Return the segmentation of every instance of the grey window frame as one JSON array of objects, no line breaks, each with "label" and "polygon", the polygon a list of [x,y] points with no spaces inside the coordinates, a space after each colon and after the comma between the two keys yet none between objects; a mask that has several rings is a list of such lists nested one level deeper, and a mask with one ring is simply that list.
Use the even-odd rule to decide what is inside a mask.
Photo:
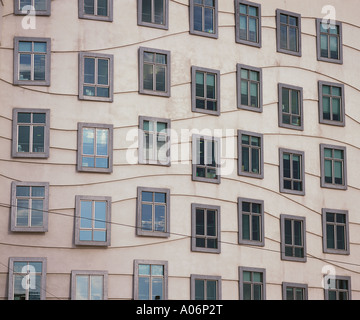
[{"label": "grey window frame", "polygon": [[[14,37],[14,58],[13,56],[14,61],[13,82],[14,85],[45,86],[50,86],[51,54],[51,38],[35,37]],[[19,66],[19,58],[20,54],[19,49],[19,41],[30,42],[46,42],[45,65],[45,80],[18,80]],[[31,51],[31,56],[33,56],[35,52]],[[34,65],[31,69],[33,70]]]},{"label": "grey window frame", "polygon": [[[145,164],[165,166],[171,166],[171,120],[169,119],[153,117],[143,116],[139,116],[139,135],[138,133],[139,145],[138,158],[139,164]],[[167,159],[166,163],[158,159],[154,160],[148,159],[144,159],[144,121],[154,122],[157,123],[159,122],[168,124],[167,125],[165,136],[166,141],[165,145],[167,149],[166,153]],[[158,132],[154,130],[154,136],[157,136]]]},{"label": "grey window frame", "polygon": [[[14,108],[12,114],[13,119],[12,124],[12,148],[11,156],[14,158],[49,158],[50,154],[50,109],[24,108]],[[17,128],[19,123],[18,120],[18,113],[45,113],[44,136],[44,152],[18,152],[18,132]],[[33,139],[31,138],[33,134],[31,131],[29,139],[29,144],[31,145]],[[32,127],[34,125],[32,122],[28,125]]]},{"label": "grey window frame", "polygon": [[167,300],[168,298],[168,261],[156,260],[134,260],[134,266],[133,287],[133,299],[135,300],[139,300],[139,266],[140,264],[153,265],[161,265],[163,266],[164,274],[162,278],[163,278],[163,300]]},{"label": "grey window frame", "polygon": [[[331,290],[330,288],[329,281],[334,281],[337,283],[338,280],[343,281],[347,281],[348,287],[348,289],[346,290],[348,298],[347,300],[351,300],[352,298],[351,292],[352,294],[351,287],[351,277],[349,276],[329,275],[325,275],[324,278],[324,298],[325,300],[329,300],[329,291]],[[331,291],[336,291],[336,296],[338,297],[339,290],[343,292],[346,291],[339,288],[333,288],[335,289]]]},{"label": "grey window frame", "polygon": [[[108,11],[108,15],[106,16],[100,16],[96,14],[86,14],[84,10],[84,0],[78,0],[78,15],[79,19],[86,19],[103,21],[112,22],[113,20],[113,0],[107,0]],[[95,13],[96,3],[97,5],[97,0],[95,1],[94,2],[94,11]]]},{"label": "grey window frame", "polygon": [[[280,188],[280,192],[283,193],[298,195],[303,196],[305,195],[305,153],[302,151],[294,150],[283,148],[279,148],[279,172],[280,182],[279,186]],[[285,189],[283,185],[284,178],[283,169],[283,157],[284,153],[288,153],[291,155],[297,155],[301,156],[301,178],[299,181],[303,182],[302,183],[302,190]],[[292,162],[290,159],[291,165],[290,170],[291,172],[291,176],[293,176],[292,167]],[[291,177],[292,178],[285,178],[292,181],[295,179]]]},{"label": "grey window frame", "polygon": [[[139,93],[142,94],[158,96],[163,97],[171,97],[171,52],[167,50],[164,50],[144,47],[140,47],[138,51],[139,57],[139,76],[138,74],[139,80]],[[155,54],[159,54],[166,55],[166,62],[165,83],[166,91],[160,91],[144,89],[144,52],[149,52]],[[155,63],[152,65],[154,66],[157,64]],[[155,77],[155,72],[154,75]]]},{"label": "grey window frame", "polygon": [[[191,274],[190,277],[190,300],[195,300],[195,281],[198,280],[203,280],[205,281],[204,290],[204,294],[206,291],[206,283],[208,280],[212,281],[216,281],[217,286],[216,287],[216,300],[221,300],[222,298],[222,280],[221,276],[202,275],[196,274]],[[205,299],[203,301],[207,300],[209,299]]]},{"label": "grey window frame", "polygon": [[[319,123],[338,126],[345,127],[345,88],[344,84],[330,82],[324,81],[319,81],[318,83],[319,105]],[[324,119],[323,114],[323,85],[330,86],[330,88],[335,87],[340,88],[341,92],[341,97],[340,95],[341,101],[340,106],[341,110],[340,111],[341,121]],[[330,101],[330,110],[332,110],[332,99],[333,95],[329,95]]]},{"label": "grey window frame", "polygon": [[[278,126],[284,128],[302,131],[304,130],[304,122],[303,101],[303,89],[304,88],[291,85],[280,83],[278,85],[278,101],[279,99],[278,106]],[[298,100],[299,108],[301,125],[300,126],[289,124],[283,123],[283,115],[282,106],[283,102],[282,91],[283,89],[287,89],[291,91],[289,91],[289,97],[291,94],[291,92],[296,91],[298,92]],[[290,110],[292,106],[290,104],[289,107],[289,114],[291,118],[293,114],[290,111],[292,110]],[[289,102],[291,102],[291,99],[289,99]]]},{"label": "grey window frame", "polygon": [[14,263],[17,262],[41,262],[42,264],[41,282],[40,289],[40,300],[46,300],[46,282],[47,262],[47,258],[43,257],[10,257],[9,260],[9,267],[8,294],[8,300],[14,300],[14,284],[13,286],[14,280]]},{"label": "grey window frame", "polygon": [[[288,288],[297,289],[302,289],[303,291],[303,300],[308,300],[308,286],[307,284],[295,283],[286,282],[282,282],[282,299],[284,300],[288,300],[286,299],[287,295],[287,290]],[[294,295],[294,292],[293,293]]]},{"label": "grey window frame", "polygon": [[[262,38],[261,36],[262,32],[261,27],[262,29],[261,20],[261,4],[256,3],[247,1],[245,0],[235,0],[235,42],[238,43],[255,47],[261,48],[262,44]],[[256,7],[258,11],[258,17],[257,32],[258,40],[259,41],[255,42],[249,40],[245,40],[240,38],[240,4],[242,4],[248,6]],[[248,21],[248,14],[246,15],[247,19],[247,25],[249,24]]]},{"label": "grey window frame", "polygon": [[[163,0],[164,8],[164,18],[165,22],[164,24],[160,24],[153,22],[146,22],[142,21],[142,0],[137,0],[137,24],[140,26],[149,27],[167,30],[169,29],[169,0]],[[152,13],[153,15],[154,1],[155,0],[151,0],[152,6]]]},{"label": "grey window frame", "polygon": [[[262,69],[260,68],[242,64],[237,64],[237,108],[240,109],[257,112],[262,113],[263,111],[263,82]],[[251,80],[246,79],[249,83],[254,82],[258,83],[259,87],[258,94],[258,101],[259,107],[255,107],[247,105],[243,105],[241,102],[241,71],[242,69],[250,71],[258,72],[259,74],[259,81]],[[250,86],[248,86],[248,96],[250,99]]]},{"label": "grey window frame", "polygon": [[[193,134],[192,139],[192,181],[206,182],[220,184],[221,180],[220,165],[221,141],[221,138],[213,136],[208,136],[197,134]],[[203,177],[197,177],[196,175],[196,171],[198,164],[196,163],[197,155],[197,146],[196,148],[197,143],[196,143],[198,139],[202,139],[205,141],[214,141],[217,145],[217,152],[215,155],[215,159],[216,165],[215,169],[217,174],[217,178],[215,179]],[[205,169],[205,171],[208,165],[204,164]],[[206,155],[204,158],[206,159]]]},{"label": "grey window frame", "polygon": [[[89,172],[110,173],[113,171],[113,124],[104,124],[84,123],[80,122],[82,123],[78,123],[77,144],[77,171],[82,172]],[[102,158],[108,158],[109,168],[86,167],[82,166],[82,159],[83,153],[82,155],[83,137],[83,128],[90,128],[95,130],[98,129],[106,129],[109,131],[108,142],[108,156]],[[93,157],[96,158],[96,153],[95,155],[96,150],[95,149]],[[96,149],[96,144],[93,148]]]},{"label": "grey window frame", "polygon": [[[46,10],[38,10],[34,10],[35,15],[38,16],[50,16],[51,14],[51,0],[46,0]],[[24,12],[20,9],[20,0],[14,0],[14,14],[17,15],[28,15],[28,11]],[[35,9],[34,2],[36,0],[32,0],[32,7]]]},{"label": "grey window frame", "polygon": [[[261,247],[265,246],[265,240],[264,225],[265,227],[264,218],[264,201],[262,200],[239,197],[238,198],[237,208],[238,218],[238,242],[240,245],[244,245],[261,246]],[[253,214],[260,216],[260,241],[256,240],[251,240],[243,239],[243,235],[242,228],[243,227],[242,220],[242,216],[243,212],[242,207],[243,202],[247,202],[251,204],[259,204],[261,207],[261,211],[260,213],[256,213],[250,212],[249,214],[250,218]],[[252,224],[251,219],[249,219],[250,223],[250,234],[252,231]]]},{"label": "grey window frame", "polygon": [[[237,133],[238,137],[238,175],[241,176],[263,179],[264,177],[264,141],[263,134],[256,133],[242,130],[238,130]],[[259,158],[260,156],[259,162],[260,172],[258,173],[252,173],[251,171],[247,172],[242,170],[242,145],[243,147],[242,139],[242,135],[246,135],[250,137],[250,141],[252,137],[256,137],[260,139],[260,147],[254,146],[249,145],[249,149],[260,149],[259,154]],[[252,156],[250,151],[249,150],[249,154],[250,160]],[[251,161],[248,162],[251,163]]]},{"label": "grey window frame", "polygon": [[[107,247],[111,245],[111,197],[103,196],[92,196],[76,195],[75,198],[75,237],[74,241],[76,246],[90,246],[103,247]],[[80,240],[80,231],[81,209],[81,201],[92,201],[90,202],[99,201],[106,202],[106,241],[84,240]],[[93,217],[94,213],[93,212],[93,203],[92,205],[92,216],[91,221],[95,220]],[[92,232],[94,229],[92,226]]]},{"label": "grey window frame", "polygon": [[[295,13],[280,9],[276,9],[276,38],[277,52],[296,56],[301,57],[302,53],[301,28],[301,14]],[[281,45],[281,38],[280,25],[281,27],[280,15],[284,15],[293,17],[297,18],[298,25],[297,26],[297,43],[298,51],[295,51],[288,49],[281,48],[280,43]],[[287,28],[287,37],[289,41],[288,30],[288,26]]]},{"label": "grey window frame", "polygon": [[[246,267],[240,266],[238,270],[239,274],[239,298],[240,300],[244,300],[243,287],[244,283],[243,276],[243,272],[249,272],[254,273],[252,272],[262,273],[262,289],[261,300],[266,300],[266,269],[262,268]],[[253,293],[253,285],[251,289]],[[253,282],[250,283],[253,284]]]},{"label": "grey window frame", "polygon": [[[323,252],[325,253],[336,254],[349,255],[350,253],[349,229],[349,215],[348,210],[342,210],[323,208],[322,211],[322,216],[323,248]],[[337,233],[335,228],[338,224],[343,226],[345,230],[344,235],[345,239],[344,243],[345,249],[329,248],[328,249],[327,242],[327,226],[328,222],[326,220],[326,215],[327,213],[331,213],[336,215],[339,214],[345,215],[346,220],[345,224],[341,223],[335,221],[335,222],[331,223],[334,227],[334,241],[336,245],[336,243]]]},{"label": "grey window frame", "polygon": [[316,22],[316,34],[317,56],[317,60],[330,63],[343,64],[343,43],[342,26],[342,22],[338,21],[335,21],[335,25],[339,28],[338,42],[339,46],[339,59],[330,58],[321,56],[321,36],[320,38],[321,32],[321,25],[320,25],[323,21],[323,19],[317,17]]},{"label": "grey window frame", "polygon": [[[191,92],[192,112],[195,112],[219,116],[220,114],[220,72],[221,71],[212,69],[199,67],[197,66],[192,66],[191,69],[191,80],[192,78],[191,87]],[[215,99],[211,99],[206,97],[204,97],[205,105],[207,101],[208,100],[215,101],[216,103],[217,109],[214,111],[212,110],[196,108],[196,74],[198,71],[203,73],[206,74],[214,74],[215,76],[215,93],[216,97]],[[206,77],[204,77],[204,88],[205,86],[204,94],[207,95],[206,92]]]},{"label": "grey window frame", "polygon": [[[219,38],[218,37],[218,0],[214,0],[214,9],[213,23],[214,33],[210,33],[205,31],[201,31],[195,30],[194,25],[194,7],[195,5],[194,0],[190,0],[189,4],[190,30],[190,34],[195,35],[207,37],[215,39]],[[204,9],[202,9],[202,14],[204,17],[204,12],[203,14]],[[205,4],[201,6],[204,8]],[[202,28],[203,29],[204,25]]]},{"label": "grey window frame", "polygon": [[102,270],[72,270],[71,273],[71,300],[76,300],[76,277],[79,276],[90,276],[88,277],[95,276],[103,276],[103,299],[100,300],[107,300],[108,298],[108,271]]},{"label": "grey window frame", "polygon": [[[291,261],[302,262],[306,262],[307,260],[306,234],[306,218],[304,217],[289,215],[285,214],[281,214],[280,217],[281,242],[281,260]],[[302,235],[302,246],[299,248],[303,248],[303,257],[287,256],[285,254],[285,247],[287,246],[285,243],[285,220],[291,220],[293,226],[293,221],[301,221],[301,225],[302,229],[301,231]],[[292,243],[290,246],[293,248],[297,247],[299,247]],[[292,234],[292,242],[294,241],[293,233]],[[293,232],[293,228],[292,227],[292,232]]]},{"label": "grey window frame", "polygon": [[[114,56],[111,54],[104,54],[89,52],[79,52],[79,72],[78,95],[80,100],[92,101],[113,102],[114,84]],[[85,85],[84,79],[85,75],[84,74],[85,70],[84,65],[85,58],[91,58],[96,59],[97,62],[99,59],[108,60],[109,62],[109,69],[108,78],[109,84],[108,86],[100,85],[100,87],[104,87],[109,88],[109,97],[89,96],[83,94],[83,88]],[[97,66],[95,66],[95,80],[97,77]],[[96,80],[96,83],[92,85],[96,88],[99,86]]]},{"label": "grey window frame", "polygon": [[[141,187],[137,187],[136,215],[136,235],[139,236],[155,237],[166,238],[170,237],[170,189],[163,188]],[[141,197],[143,191],[145,192],[160,193],[164,193],[166,201],[165,207],[166,205],[165,220],[166,218],[165,227],[166,228],[165,232],[157,231],[152,231],[142,230],[141,226],[142,220],[142,211],[141,206],[142,202]],[[152,212],[153,216],[154,219],[154,212]],[[154,200],[152,203],[155,204]]]},{"label": "grey window frame", "polygon": [[[347,190],[347,160],[346,147],[344,146],[340,146],[325,144],[320,144],[320,161],[321,177],[320,182],[321,180],[321,187],[324,188],[328,188],[340,190]],[[344,158],[343,161],[343,183],[342,185],[331,183],[329,183],[325,182],[325,149],[341,150],[343,153]],[[334,166],[332,162],[332,175],[334,179]],[[333,159],[335,158],[330,158]]]},{"label": "grey window frame", "polygon": [[[193,203],[191,205],[191,228],[192,232],[191,241],[191,251],[196,252],[214,253],[218,254],[221,253],[221,210],[220,206],[209,205],[205,204]],[[216,212],[216,227],[215,225],[216,233],[216,237],[211,236],[211,238],[216,238],[217,242],[217,248],[197,247],[196,244],[196,209],[212,210]],[[203,238],[206,240],[209,236],[205,234]],[[206,219],[204,219],[204,229],[205,227],[205,223]]]},{"label": "grey window frame", "polygon": [[[11,225],[10,230],[14,232],[48,232],[48,222],[49,200],[49,182],[19,182],[13,181],[11,184]],[[41,227],[33,226],[24,227],[22,226],[16,226],[17,208],[17,202],[16,189],[18,186],[35,187],[44,187],[43,210],[42,209],[43,219],[43,224]],[[32,196],[29,196],[29,200],[32,199]]]}]

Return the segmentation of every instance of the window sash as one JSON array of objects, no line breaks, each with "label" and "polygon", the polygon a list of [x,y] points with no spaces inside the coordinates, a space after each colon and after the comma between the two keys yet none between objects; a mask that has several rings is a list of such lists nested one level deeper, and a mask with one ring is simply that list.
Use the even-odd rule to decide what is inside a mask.
[{"label": "window sash", "polygon": [[[110,58],[104,58],[89,56],[84,56],[83,59],[84,68],[83,71],[83,85],[82,83],[83,91],[83,96],[89,96],[109,98],[110,96]],[[86,74],[87,70],[86,69],[86,62],[93,60],[93,69],[91,74]],[[101,70],[100,65],[106,61],[107,66],[105,70],[105,75],[102,75],[100,71]],[[87,77],[92,78],[94,80],[86,82]]]},{"label": "window sash", "polygon": [[[324,155],[324,168],[325,182],[328,183],[336,185],[344,185],[344,154],[343,150],[339,149],[333,149],[325,148]],[[342,158],[337,158],[333,155],[335,151],[341,151],[342,153]],[[331,157],[326,156],[326,150],[327,150],[331,151],[332,155]]]},{"label": "window sash", "polygon": [[211,179],[217,179],[218,177],[217,169],[218,169],[218,143],[215,139],[198,138],[195,142],[196,144],[196,176]]},{"label": "window sash", "polygon": [[[281,49],[297,52],[299,51],[299,35],[298,18],[290,15],[286,15],[282,13],[280,15],[280,45]],[[290,18],[296,19],[296,25],[290,23]],[[281,16],[287,17],[286,18],[286,22],[281,21]]]},{"label": "window sash", "polygon": [[[138,276],[138,300],[164,300],[165,288],[164,289],[165,282],[165,265],[146,264],[148,265],[139,264],[139,268],[137,276]],[[141,266],[148,266],[149,272],[148,274],[141,274],[140,272]],[[162,267],[162,274],[153,274],[153,267]],[[160,288],[160,292],[158,291]]]},{"label": "window sash", "polygon": [[[302,156],[301,154],[289,153],[284,152],[283,155],[282,162],[283,160],[283,181],[282,181],[284,190],[285,189],[299,191],[303,191],[303,186],[302,165],[303,165],[302,161]],[[299,158],[298,165],[297,164],[298,170],[293,169],[297,167],[293,165],[296,161],[294,160],[294,156]],[[286,166],[285,161],[286,161],[285,156],[290,158],[288,159],[289,163],[289,166]],[[287,170],[287,167],[289,167],[289,170]],[[298,178],[295,177],[298,176]]]},{"label": "window sash", "polygon": [[302,220],[289,219],[285,219],[284,224],[284,240],[285,256],[289,257],[304,258],[304,235],[303,224]]},{"label": "window sash", "polygon": [[[143,84],[144,90],[148,90],[158,92],[162,92],[164,93],[168,91],[167,84],[168,80],[167,69],[167,55],[162,53],[148,52],[144,52],[143,73]],[[153,55],[153,61],[146,61],[145,56],[147,54]],[[158,56],[164,56],[165,60],[165,63],[158,63]]]},{"label": "window sash", "polygon": [[[141,16],[142,22],[155,24],[160,25],[165,25],[166,21],[166,5],[165,0],[140,0],[142,3],[142,9]],[[150,11],[146,13],[145,11]]]},{"label": "window sash", "polygon": [[[141,224],[140,226],[141,230],[149,232],[158,232],[167,233],[167,205],[168,207],[167,201],[167,197],[166,193],[162,192],[141,191]],[[144,192],[152,194],[152,201],[148,201],[143,199],[143,194]],[[165,202],[159,202],[155,200],[156,194],[163,194]],[[151,208],[151,216],[145,221],[146,216],[148,216],[148,212],[144,210],[146,206]],[[146,224],[149,224],[149,219],[151,223],[151,226],[145,227]]]},{"label": "window sash", "polygon": [[[142,126],[143,142],[143,159],[147,161],[161,162],[167,162],[168,158],[167,154],[169,146],[168,145],[169,142],[168,123],[162,121],[145,119]],[[158,131],[158,125],[165,125],[165,130]],[[145,121],[149,123],[149,127],[147,130],[144,126]]]},{"label": "window sash", "polygon": [[[218,249],[218,211],[215,209],[209,209],[197,207],[195,211],[196,218],[195,219],[196,223],[195,232],[196,243],[196,247],[211,249]],[[211,221],[210,213],[213,213],[213,221]],[[198,220],[201,219],[201,221]]]},{"label": "window sash", "polygon": [[217,300],[218,298],[218,280],[202,279],[198,278],[194,280],[195,290],[195,300]]},{"label": "window sash", "polygon": [[[247,5],[240,3],[240,9],[242,5],[243,6],[246,7],[246,13],[241,12],[241,10],[239,10],[239,36],[241,40],[250,41],[256,43],[260,42],[259,41],[259,21],[258,8],[253,6]],[[257,13],[256,15],[251,15],[249,12],[250,8],[256,9]]]},{"label": "window sash", "polygon": [[215,1],[217,0],[214,0],[212,5],[194,3],[193,7],[194,13],[194,30],[196,31],[208,33],[215,34],[215,13]]}]

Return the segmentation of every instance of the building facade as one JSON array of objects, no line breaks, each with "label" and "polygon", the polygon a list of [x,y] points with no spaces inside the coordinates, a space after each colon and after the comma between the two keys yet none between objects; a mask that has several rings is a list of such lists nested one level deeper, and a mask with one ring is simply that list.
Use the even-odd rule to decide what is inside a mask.
[{"label": "building facade", "polygon": [[202,0],[96,0],[90,1],[0,0],[0,187],[0,299],[272,299],[360,299],[360,217],[359,213],[360,175],[356,159],[360,153],[359,68],[360,32],[355,0],[284,1]]}]

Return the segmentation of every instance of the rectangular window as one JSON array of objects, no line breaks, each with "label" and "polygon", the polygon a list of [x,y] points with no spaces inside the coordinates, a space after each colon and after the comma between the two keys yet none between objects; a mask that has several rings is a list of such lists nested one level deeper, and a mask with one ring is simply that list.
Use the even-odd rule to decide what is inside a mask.
[{"label": "rectangular window", "polygon": [[193,274],[190,276],[191,286],[191,295],[190,300],[221,300],[221,276],[215,276],[197,275]]},{"label": "rectangular window", "polygon": [[171,125],[171,121],[168,119],[164,119],[151,117],[139,116],[139,163],[144,164],[150,164],[170,166],[171,162],[170,153],[171,143],[170,139]]},{"label": "rectangular window", "polygon": [[293,194],[300,195],[305,195],[305,181],[304,158],[304,152],[285,149],[279,149],[280,157],[280,192]]},{"label": "rectangular window", "polygon": [[279,127],[283,127],[289,129],[302,130],[304,129],[303,120],[303,88],[279,83],[278,86],[278,93],[279,105],[278,109],[279,113]]},{"label": "rectangular window", "polygon": [[142,26],[158,28],[163,29],[168,29],[169,21],[169,0],[137,0],[138,6],[138,25]]},{"label": "rectangular window", "polygon": [[261,134],[238,130],[238,174],[242,176],[246,176],[251,177],[258,178],[262,179],[264,177],[263,148],[263,135]]},{"label": "rectangular window", "polygon": [[111,197],[80,196],[76,196],[75,221],[75,245],[104,246],[110,246],[111,213]]},{"label": "rectangular window", "polygon": [[346,147],[335,146],[331,145],[321,144],[320,147],[321,169],[321,187],[326,188],[332,188],[346,190],[347,188],[347,180],[346,157]]},{"label": "rectangular window", "polygon": [[162,261],[134,260],[134,300],[167,300],[168,282],[168,265],[167,261]]},{"label": "rectangular window", "polygon": [[236,8],[235,27],[236,42],[242,44],[249,45],[257,47],[261,47],[261,4],[250,2],[243,0],[237,0],[235,3]]},{"label": "rectangular window", "polygon": [[283,282],[282,285],[282,292],[283,300],[308,300],[308,287],[306,284],[290,283]]},{"label": "rectangular window", "polygon": [[193,135],[192,144],[192,179],[196,181],[220,183],[220,138],[214,137],[205,136],[197,135]]},{"label": "rectangular window", "polygon": [[17,15],[28,15],[28,12],[35,11],[34,14],[37,16],[50,16],[51,14],[51,0],[15,0],[14,3],[14,14]]},{"label": "rectangular window", "polygon": [[192,204],[192,228],[191,247],[192,251],[215,253],[221,253],[221,238],[220,215],[220,207],[216,206],[199,204]]},{"label": "rectangular window", "polygon": [[14,37],[14,76],[13,83],[16,85],[29,85],[50,86],[50,72],[51,38],[42,38]]},{"label": "rectangular window", "polygon": [[317,33],[317,60],[321,61],[342,64],[343,62],[343,55],[342,32],[342,23],[337,21],[333,24],[331,20],[324,22],[323,19],[316,19]]},{"label": "rectangular window", "polygon": [[216,115],[220,115],[220,71],[211,69],[203,68],[192,66],[191,70],[192,74],[192,111]]},{"label": "rectangular window", "polygon": [[77,162],[77,171],[98,172],[108,173],[112,172],[113,162],[113,125],[83,123],[78,123],[78,139]]},{"label": "rectangular window", "polygon": [[301,217],[285,215],[280,215],[281,225],[281,259],[302,262],[306,262],[307,258],[306,253],[306,231],[305,218]]},{"label": "rectangular window", "polygon": [[338,254],[350,254],[349,239],[349,228],[348,211],[342,210],[326,209],[322,209],[322,220],[323,242],[323,252],[327,253]]},{"label": "rectangular window", "polygon": [[345,126],[345,106],[344,85],[340,84],[322,81],[319,81],[319,122],[325,124],[335,125],[340,126]]},{"label": "rectangular window", "polygon": [[277,38],[277,51],[283,53],[299,56],[301,56],[301,15],[299,14],[277,9],[276,12]]},{"label": "rectangular window", "polygon": [[325,286],[324,291],[325,296],[325,300],[351,300],[351,278],[347,276],[339,276],[329,275],[324,277]]},{"label": "rectangular window", "polygon": [[262,69],[240,64],[237,64],[237,105],[239,109],[243,109],[258,112],[262,112],[263,108],[262,97]]},{"label": "rectangular window", "polygon": [[79,52],[79,99],[84,100],[104,101],[111,102],[113,101],[113,55],[101,54],[85,52]]},{"label": "rectangular window", "polygon": [[168,97],[170,97],[170,55],[170,51],[161,50],[141,47],[139,50],[139,93],[143,94],[147,94]]},{"label": "rectangular window", "polygon": [[80,19],[86,19],[106,21],[113,22],[113,0],[79,0],[78,4],[79,8],[78,14]]},{"label": "rectangular window", "polygon": [[214,38],[218,38],[218,0],[190,0],[190,34],[205,36]]},{"label": "rectangular window", "polygon": [[8,293],[8,300],[46,300],[46,258],[9,258],[9,270]]},{"label": "rectangular window", "polygon": [[71,271],[71,300],[107,300],[107,293],[108,271]]},{"label": "rectangular window", "polygon": [[265,300],[266,296],[265,291],[266,277],[266,273],[265,269],[257,268],[239,267],[239,280],[240,300]]},{"label": "rectangular window", "polygon": [[12,157],[35,158],[49,158],[50,117],[50,109],[26,109],[14,108],[13,111],[12,145]]},{"label": "rectangular window", "polygon": [[152,188],[138,187],[137,192],[137,223],[136,234],[142,236],[165,237],[170,237],[170,190],[168,189]]}]

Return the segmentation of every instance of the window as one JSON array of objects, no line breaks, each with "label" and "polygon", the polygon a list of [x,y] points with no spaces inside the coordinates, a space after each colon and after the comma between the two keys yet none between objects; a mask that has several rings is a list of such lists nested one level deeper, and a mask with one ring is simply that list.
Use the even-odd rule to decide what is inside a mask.
[{"label": "window", "polygon": [[113,161],[113,126],[104,124],[78,123],[78,140],[77,163],[77,171],[112,173]]},{"label": "window", "polygon": [[218,0],[190,0],[190,34],[205,36],[214,38],[218,38]]},{"label": "window", "polygon": [[48,231],[49,183],[29,182],[12,182],[11,193],[11,231],[32,232],[44,232]]},{"label": "window", "polygon": [[79,18],[84,19],[88,19],[106,21],[113,21],[113,0],[79,0]]},{"label": "window", "polygon": [[306,231],[305,218],[301,217],[286,215],[280,215],[281,231],[281,259],[302,262],[306,262],[307,259],[306,254]]},{"label": "window", "polygon": [[262,95],[262,69],[240,64],[237,64],[237,104],[238,108],[258,112],[262,112],[263,108]]},{"label": "window", "polygon": [[143,94],[147,94],[168,97],[170,97],[170,51],[146,48],[141,47],[139,50],[139,93]]},{"label": "window", "polygon": [[251,245],[264,246],[264,201],[260,200],[242,198],[238,197],[238,229],[239,231],[238,236],[239,236],[238,240],[239,244],[246,244]]},{"label": "window", "polygon": [[261,47],[261,4],[250,2],[243,0],[238,0],[235,2],[236,10],[235,25],[236,31],[235,29],[236,42],[242,44],[249,45],[257,47]]},{"label": "window", "polygon": [[139,187],[137,189],[137,223],[136,234],[143,236],[166,237],[170,236],[170,189],[151,188]]},{"label": "window", "polygon": [[33,158],[49,158],[50,123],[50,109],[23,109],[15,108],[13,111],[12,143],[12,157]]},{"label": "window", "polygon": [[139,116],[139,126],[140,130],[139,135],[139,163],[144,164],[150,164],[163,165],[170,166],[171,162],[170,155],[170,150],[171,146],[170,142],[171,122],[169,119],[164,119],[151,117]]},{"label": "window", "polygon": [[216,115],[220,115],[220,71],[216,70],[203,68],[192,66],[192,111]]},{"label": "window", "polygon": [[282,292],[283,300],[308,300],[308,286],[305,284],[291,283],[283,282],[282,285]]},{"label": "window", "polygon": [[71,271],[71,300],[107,300],[108,272],[106,271]]},{"label": "window", "polygon": [[220,207],[216,206],[199,204],[192,204],[192,226],[191,249],[193,251],[213,253],[221,253],[221,238],[220,215]]},{"label": "window", "polygon": [[295,151],[287,149],[280,149],[280,192],[293,194],[300,195],[305,195],[305,183],[304,156],[304,152],[299,151]]},{"label": "window", "polygon": [[134,260],[134,300],[167,300],[168,282],[168,265],[167,261],[158,261],[138,260]]},{"label": "window", "polygon": [[36,16],[50,16],[51,12],[51,0],[15,0],[14,3],[14,14],[19,15],[27,15],[29,10],[30,11],[35,11]]},{"label": "window", "polygon": [[158,28],[167,30],[169,25],[169,0],[138,0],[138,25],[142,26]]},{"label": "window", "polygon": [[79,52],[79,99],[84,100],[102,101],[113,102],[113,55],[84,52]]},{"label": "window", "polygon": [[323,19],[316,19],[317,33],[317,60],[321,61],[342,64],[343,62],[343,55],[342,32],[342,23],[337,21],[333,25],[330,21],[328,24],[328,21],[324,22]]},{"label": "window", "polygon": [[349,230],[348,211],[342,210],[326,209],[322,209],[322,218],[323,240],[323,250],[325,253],[340,254],[350,254],[349,239]]},{"label": "window", "polygon": [[325,283],[325,300],[351,300],[351,278],[347,276],[337,276],[329,275],[324,277]]},{"label": "window", "polygon": [[319,81],[319,115],[320,123],[341,126],[345,126],[345,104],[344,85],[340,84],[322,81]]},{"label": "window", "polygon": [[13,83],[16,85],[50,86],[50,65],[51,43],[51,38],[40,38],[14,37],[14,76]]},{"label": "window", "polygon": [[346,158],[346,147],[335,146],[331,145],[321,144],[320,146],[321,168],[321,187],[328,188],[332,188],[346,190],[347,188],[347,181]]},{"label": "window", "polygon": [[238,174],[242,176],[246,176],[256,178],[264,178],[263,143],[263,135],[261,134],[238,130]]},{"label": "window", "polygon": [[213,276],[197,275],[193,274],[190,276],[191,286],[191,295],[190,300],[221,300],[221,276]]},{"label": "window", "polygon": [[277,36],[277,51],[283,53],[299,56],[301,56],[301,16],[302,15],[277,9],[276,12]]},{"label": "window", "polygon": [[240,300],[265,300],[266,295],[265,292],[266,277],[266,273],[265,269],[258,268],[239,267],[239,280],[240,296]]},{"label": "window", "polygon": [[111,206],[111,197],[80,196],[76,196],[75,219],[75,245],[104,246],[110,246]]},{"label": "window", "polygon": [[220,162],[220,138],[214,137],[205,136],[197,135],[193,135],[192,144],[193,157],[192,162],[192,179],[196,181],[220,183],[220,170],[219,166]]},{"label": "window", "polygon": [[9,266],[8,299],[11,300],[46,300],[46,258],[9,258]]},{"label": "window", "polygon": [[303,89],[299,87],[292,86],[285,84],[278,84],[279,112],[279,127],[281,127],[298,130],[304,130],[303,119]]}]

